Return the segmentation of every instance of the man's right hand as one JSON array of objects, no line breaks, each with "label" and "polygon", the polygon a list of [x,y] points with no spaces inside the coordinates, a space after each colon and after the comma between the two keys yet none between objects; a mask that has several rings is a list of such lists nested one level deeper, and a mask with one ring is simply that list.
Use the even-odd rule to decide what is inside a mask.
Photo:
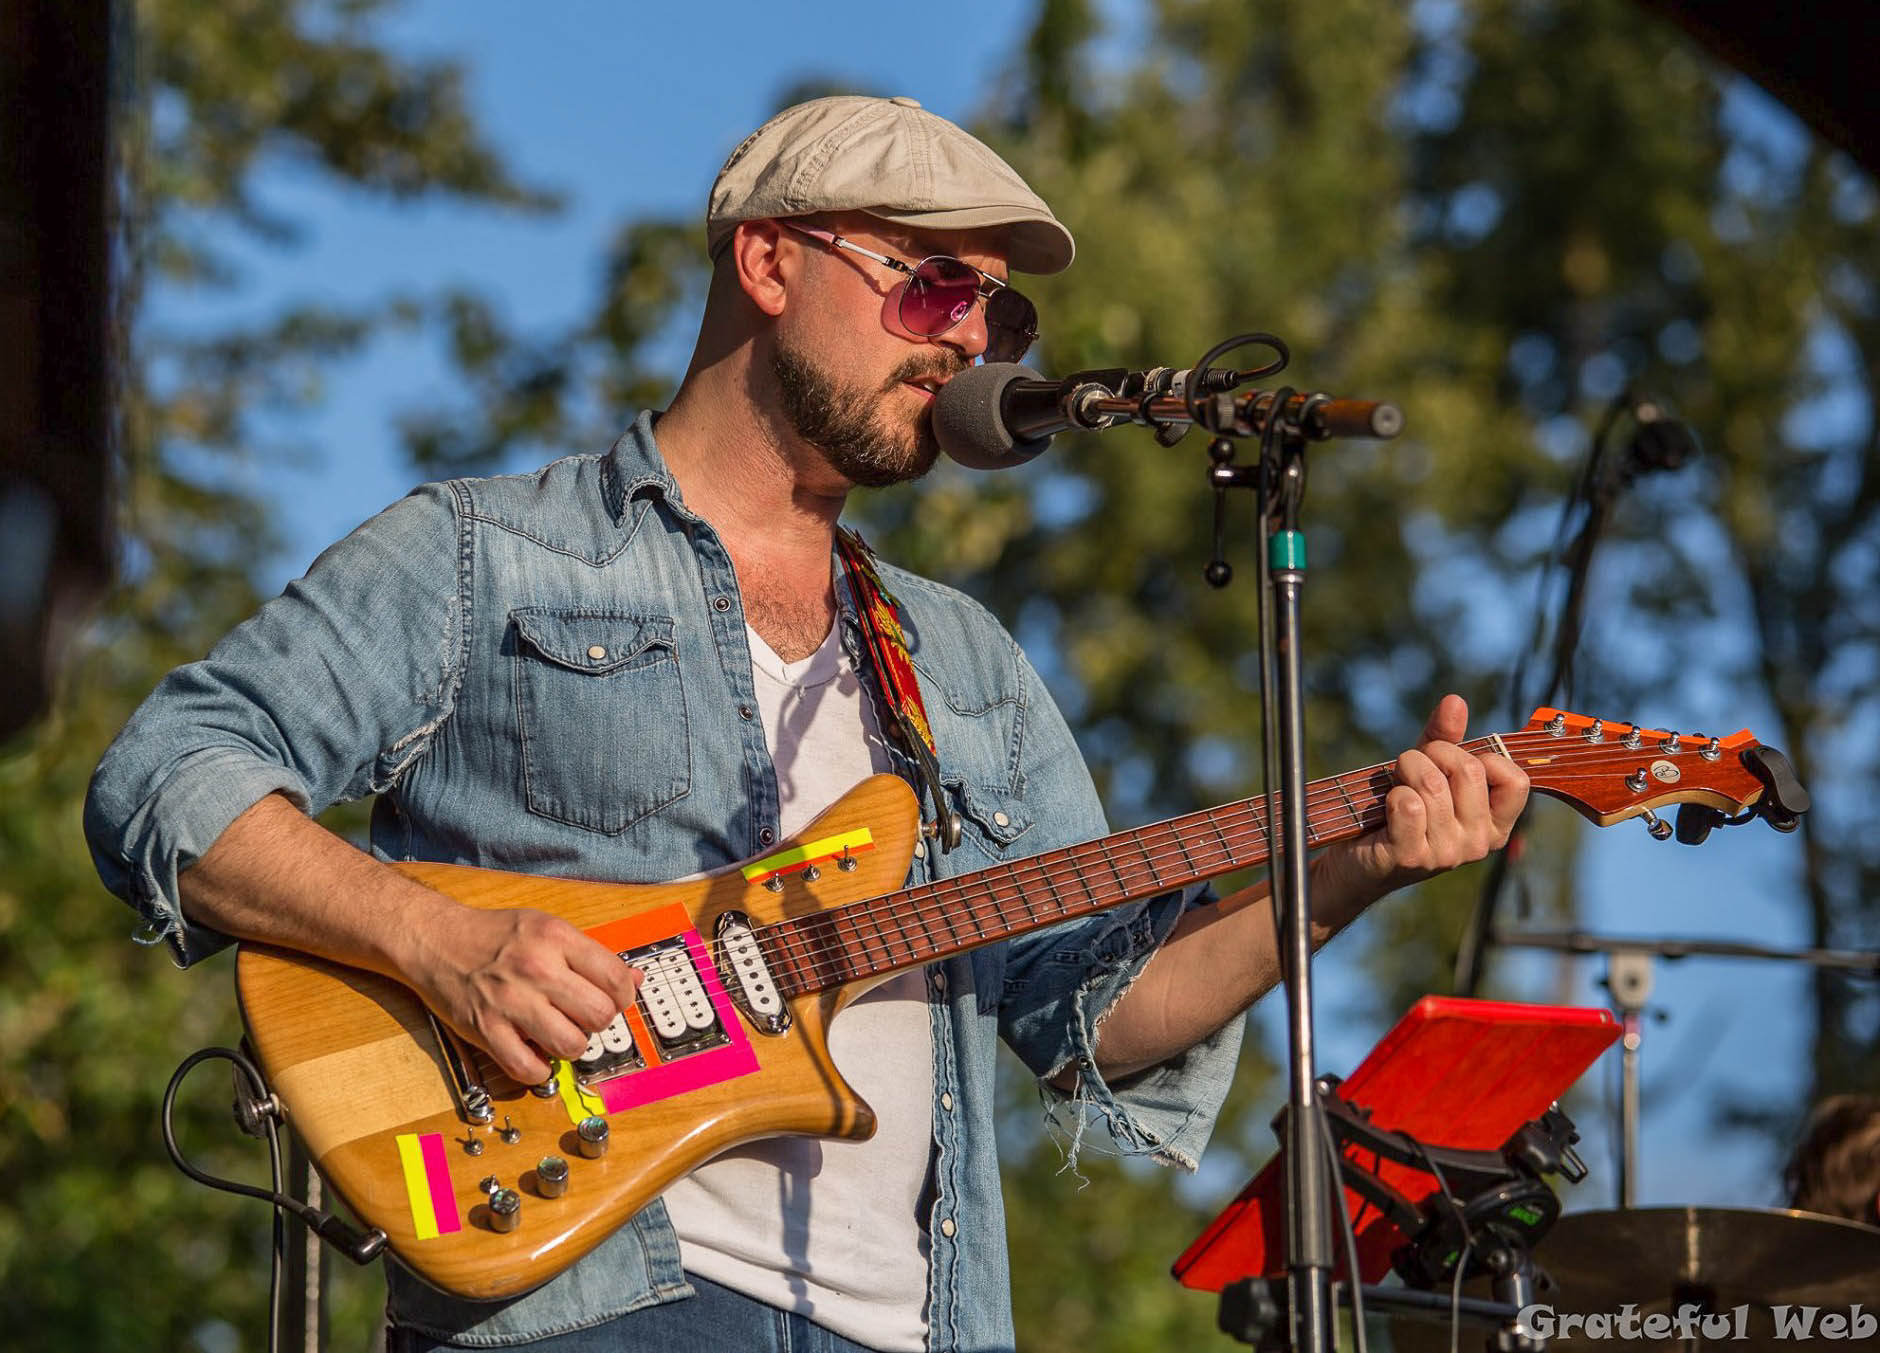
[{"label": "man's right hand", "polygon": [[185,915],[229,935],[285,947],[383,974],[408,985],[457,1033],[487,1050],[505,1073],[530,1086],[548,1079],[550,1056],[575,1057],[585,1050],[588,1037],[631,1006],[641,976],[611,951],[565,921],[538,910],[484,910],[459,904],[364,853],[312,821],[283,796],[274,793],[248,808],[178,880]]},{"label": "man's right hand", "polygon": [[642,974],[564,919],[533,909],[484,910],[464,907],[454,911],[432,908],[433,923],[420,926],[404,944],[403,978],[449,1026],[488,1051],[507,1074],[526,1085],[547,1080],[551,1055],[573,1060],[585,1050],[590,1035],[632,1006]]}]

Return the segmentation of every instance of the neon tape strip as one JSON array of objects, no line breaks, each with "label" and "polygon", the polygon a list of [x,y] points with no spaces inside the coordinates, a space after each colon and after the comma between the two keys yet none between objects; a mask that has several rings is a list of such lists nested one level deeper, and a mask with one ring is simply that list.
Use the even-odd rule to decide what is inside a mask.
[{"label": "neon tape strip", "polygon": [[741,872],[747,882],[762,882],[775,874],[787,873],[838,855],[845,850],[853,851],[872,847],[872,834],[868,828],[860,828],[840,835],[817,840],[772,855],[744,866]]},{"label": "neon tape strip", "polygon": [[617,952],[624,952],[683,934],[696,928],[691,917],[683,905],[677,903],[618,919],[587,929],[586,934]]},{"label": "neon tape strip", "polygon": [[399,1134],[396,1139],[412,1214],[416,1239],[436,1239],[440,1235],[461,1230],[461,1221],[445,1158],[442,1133]]},{"label": "neon tape strip", "polygon": [[571,1065],[564,1060],[556,1059],[552,1071],[559,1088],[559,1095],[569,1115],[571,1123],[577,1125],[586,1117],[601,1115],[606,1108],[600,1097],[578,1085]]}]

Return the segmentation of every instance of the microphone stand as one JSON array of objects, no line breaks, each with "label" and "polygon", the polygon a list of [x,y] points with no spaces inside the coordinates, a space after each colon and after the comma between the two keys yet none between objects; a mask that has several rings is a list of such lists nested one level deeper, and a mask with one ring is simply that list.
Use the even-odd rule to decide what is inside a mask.
[{"label": "microphone stand", "polygon": [[[1171,445],[1194,423],[1210,431],[1208,482],[1214,491],[1213,556],[1204,575],[1212,587],[1226,587],[1234,572],[1222,556],[1227,490],[1254,489],[1259,511],[1258,595],[1268,831],[1281,967],[1287,994],[1289,1068],[1283,1139],[1287,1161],[1287,1348],[1294,1353],[1336,1353],[1333,1207],[1344,1207],[1327,1167],[1331,1140],[1322,1105],[1315,1064],[1310,896],[1307,883],[1308,837],[1301,613],[1307,561],[1301,514],[1306,478],[1306,442],[1334,437],[1393,437],[1402,429],[1402,415],[1394,405],[1281,389],[1237,395],[1226,392],[1235,384],[1276,373],[1289,360],[1285,344],[1269,334],[1245,334],[1218,345],[1187,373],[1160,368],[1119,382],[1126,373],[1094,372],[1061,395],[1062,425],[1097,429],[1128,421],[1153,426],[1159,443]],[[1279,360],[1255,369],[1231,373],[1210,368],[1216,357],[1252,342],[1271,347]],[[1235,464],[1235,438],[1259,437],[1261,454],[1257,465]]]},{"label": "microphone stand", "polygon": [[[1259,620],[1263,703],[1268,734],[1266,741],[1267,827],[1271,837],[1276,797],[1280,832],[1268,845],[1277,863],[1272,893],[1279,920],[1279,954],[1287,996],[1289,1067],[1285,1124],[1288,1347],[1296,1353],[1333,1353],[1336,1347],[1332,1210],[1335,1203],[1321,1142],[1325,1140],[1315,1061],[1310,897],[1307,880],[1308,859],[1303,667],[1301,643],[1302,594],[1306,576],[1306,540],[1300,524],[1305,481],[1305,432],[1296,424],[1277,416],[1263,421],[1260,462],[1249,467],[1234,464],[1234,441],[1219,435],[1210,443],[1208,481],[1215,492],[1215,555],[1205,575],[1218,588],[1232,580],[1232,569],[1221,557],[1225,494],[1229,488],[1254,488],[1259,506]],[[1282,408],[1290,392],[1276,392],[1271,405]]]}]

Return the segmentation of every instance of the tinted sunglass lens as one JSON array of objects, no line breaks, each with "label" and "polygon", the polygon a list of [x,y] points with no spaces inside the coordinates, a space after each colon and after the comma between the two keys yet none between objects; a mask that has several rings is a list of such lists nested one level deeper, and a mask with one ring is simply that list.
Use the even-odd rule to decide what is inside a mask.
[{"label": "tinted sunglass lens", "polygon": [[1007,287],[995,293],[987,303],[988,343],[985,360],[992,362],[1014,362],[1020,360],[1037,336],[1037,317],[1035,308],[1029,299]]},{"label": "tinted sunglass lens", "polygon": [[959,260],[937,255],[922,261],[903,293],[900,318],[910,331],[923,337],[937,337],[965,320],[977,298],[978,278],[971,268]]}]

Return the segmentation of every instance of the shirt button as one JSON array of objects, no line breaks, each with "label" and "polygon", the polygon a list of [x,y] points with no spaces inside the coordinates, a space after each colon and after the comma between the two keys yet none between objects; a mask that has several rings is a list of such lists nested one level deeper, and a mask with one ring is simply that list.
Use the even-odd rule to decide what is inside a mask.
[{"label": "shirt button", "polygon": [[944,1110],[951,1111],[954,1103],[953,1098],[949,1092],[943,1092],[941,1099],[941,1105]]},{"label": "shirt button", "polygon": [[729,611],[731,603],[728,597],[721,595],[713,598],[711,604],[714,610],[721,613]]},{"label": "shirt button", "polygon": [[606,658],[606,649],[600,645],[590,646],[587,652],[588,657],[592,660],[598,661]]},{"label": "shirt button", "polygon": [[940,1224],[940,1230],[942,1235],[949,1238],[954,1236],[957,1228],[952,1218],[948,1217],[943,1219]]},{"label": "shirt button", "polygon": [[1006,813],[1000,811],[993,814],[993,820],[996,825],[1000,827],[1006,827],[1010,825],[1010,819]]},{"label": "shirt button", "polygon": [[738,708],[738,713],[741,718],[747,721],[752,720],[754,713],[752,707],[747,704],[741,704]]},{"label": "shirt button", "polygon": [[947,988],[947,979],[944,971],[936,971],[933,976],[934,985],[937,992],[944,993]]},{"label": "shirt button", "polygon": [[765,845],[771,844],[775,839],[775,834],[773,830],[767,826],[759,830],[758,835],[760,842]]}]

